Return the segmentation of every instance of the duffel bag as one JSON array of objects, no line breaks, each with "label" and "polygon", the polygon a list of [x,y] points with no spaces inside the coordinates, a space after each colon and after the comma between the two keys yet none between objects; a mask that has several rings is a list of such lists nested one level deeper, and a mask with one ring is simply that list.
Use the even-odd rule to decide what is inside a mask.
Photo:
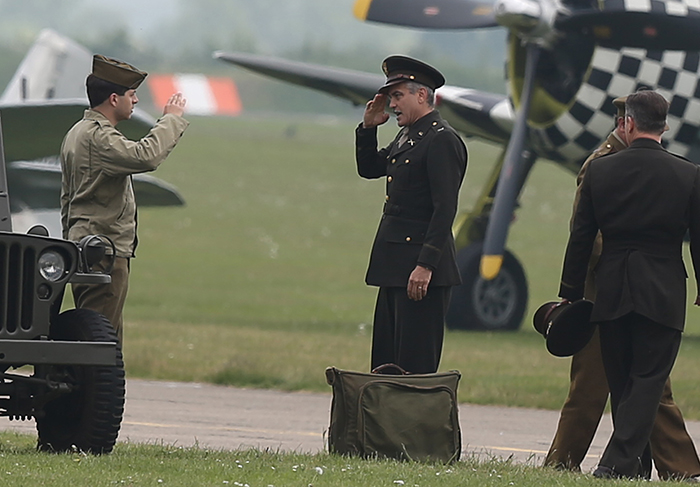
[{"label": "duffel bag", "polygon": [[[354,455],[366,457],[384,457],[409,460],[450,462],[458,459],[461,452],[461,433],[458,416],[457,389],[461,374],[457,371],[429,374],[396,374],[352,372],[330,367],[326,369],[326,378],[333,391],[328,443],[330,453]],[[390,367],[400,371],[397,365],[389,364],[380,368]]]}]

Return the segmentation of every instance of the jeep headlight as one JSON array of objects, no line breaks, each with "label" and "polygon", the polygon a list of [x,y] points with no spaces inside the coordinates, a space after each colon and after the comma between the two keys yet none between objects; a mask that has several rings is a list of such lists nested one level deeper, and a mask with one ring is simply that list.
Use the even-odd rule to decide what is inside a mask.
[{"label": "jeep headlight", "polygon": [[65,259],[57,251],[49,250],[44,252],[39,256],[38,263],[39,272],[43,278],[51,282],[55,282],[59,280],[64,276],[66,269]]}]

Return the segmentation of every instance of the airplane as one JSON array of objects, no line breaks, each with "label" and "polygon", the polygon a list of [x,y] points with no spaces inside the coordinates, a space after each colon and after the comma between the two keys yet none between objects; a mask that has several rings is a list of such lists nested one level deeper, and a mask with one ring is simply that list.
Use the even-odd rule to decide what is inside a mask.
[{"label": "airplane", "polygon": [[[93,54],[83,46],[52,30],[44,29],[27,53],[0,97],[0,117],[3,133],[8,191],[10,196],[13,228],[22,232],[36,224],[43,224],[52,236],[61,236],[59,211],[60,207],[61,173],[58,155],[63,138],[72,125],[81,119],[88,104],[84,81],[90,72]],[[175,187],[151,175],[141,174],[133,176],[134,190],[139,206],[182,206],[185,200]],[[144,136],[155,122],[154,118],[137,106],[131,119],[120,123],[119,128],[128,138],[138,139]]]},{"label": "airplane", "polygon": [[[668,150],[700,163],[700,1],[696,0],[473,0],[355,0],[354,15],[361,20],[420,29],[463,29],[504,28],[508,30],[506,79],[508,96],[447,85],[437,90],[437,105],[442,116],[465,137],[475,137],[502,145],[503,150],[472,211],[458,215],[453,228],[463,284],[453,289],[451,304],[446,317],[447,326],[454,329],[513,330],[520,328],[527,305],[527,282],[521,263],[504,245],[521,190],[534,163],[541,158],[556,162],[576,175],[586,157],[605,139],[615,124],[616,111],[611,100],[645,87],[656,90],[670,101],[667,132],[663,137]],[[213,57],[270,77],[331,94],[363,106],[384,82],[383,76],[250,54],[216,51]]]}]

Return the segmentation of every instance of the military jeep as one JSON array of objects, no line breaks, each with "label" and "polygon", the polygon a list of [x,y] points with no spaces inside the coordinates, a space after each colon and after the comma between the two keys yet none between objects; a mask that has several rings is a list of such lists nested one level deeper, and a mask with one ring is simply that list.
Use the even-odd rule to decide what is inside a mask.
[{"label": "military jeep", "polygon": [[37,225],[26,234],[13,233],[12,228],[2,137],[0,128],[0,416],[6,416],[13,420],[35,420],[38,433],[38,450],[59,452],[72,450],[100,454],[110,452],[115,444],[122,420],[125,396],[125,377],[121,349],[116,333],[107,319],[99,313],[85,309],[73,309],[60,312],[67,283],[109,283],[109,274],[92,272],[91,266],[103,259],[110,250],[110,242],[103,237],[90,236],[77,243],[50,237],[45,227]]}]

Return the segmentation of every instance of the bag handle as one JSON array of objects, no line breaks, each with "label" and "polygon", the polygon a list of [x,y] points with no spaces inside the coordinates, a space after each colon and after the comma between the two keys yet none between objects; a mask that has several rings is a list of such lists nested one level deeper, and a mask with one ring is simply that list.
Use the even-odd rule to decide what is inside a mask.
[{"label": "bag handle", "polygon": [[396,364],[389,363],[378,366],[371,371],[371,373],[375,374],[399,375],[409,375],[409,372],[405,371],[403,368]]}]

